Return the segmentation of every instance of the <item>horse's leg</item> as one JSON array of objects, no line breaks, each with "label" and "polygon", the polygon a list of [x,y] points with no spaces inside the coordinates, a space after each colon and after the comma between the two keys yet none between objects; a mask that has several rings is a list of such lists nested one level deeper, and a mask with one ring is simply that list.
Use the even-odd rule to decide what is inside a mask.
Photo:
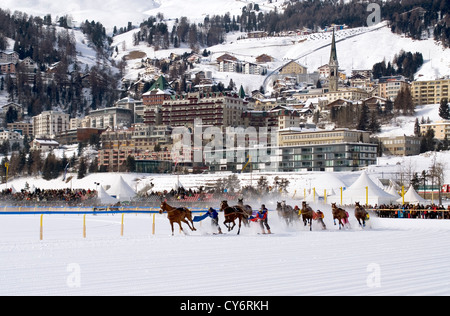
[{"label": "horse's leg", "polygon": [[196,229],[195,229],[193,221],[188,217],[186,221],[186,217],[184,220],[183,218],[183,222],[185,222],[191,230],[192,231],[196,231]]},{"label": "horse's leg", "polygon": [[232,225],[231,230],[233,230],[236,225],[235,220],[235,218],[232,223],[233,223],[233,227]]},{"label": "horse's leg", "polygon": [[240,216],[239,218],[239,226],[237,234],[238,236],[240,234],[241,224],[242,220]]},{"label": "horse's leg", "polygon": [[181,221],[180,220],[176,223],[178,223],[180,228],[180,232],[183,232],[184,234],[184,231],[182,227]]},{"label": "horse's leg", "polygon": [[186,223],[191,230],[191,231],[195,231],[195,227],[194,229],[192,225],[192,228],[191,225],[188,220],[184,219],[180,221],[182,221],[182,222]]},{"label": "horse's leg", "polygon": [[310,231],[312,231],[312,217],[309,221],[310,227]]},{"label": "horse's leg", "polygon": [[173,221],[170,222],[172,231],[172,236],[174,236],[174,230]]}]

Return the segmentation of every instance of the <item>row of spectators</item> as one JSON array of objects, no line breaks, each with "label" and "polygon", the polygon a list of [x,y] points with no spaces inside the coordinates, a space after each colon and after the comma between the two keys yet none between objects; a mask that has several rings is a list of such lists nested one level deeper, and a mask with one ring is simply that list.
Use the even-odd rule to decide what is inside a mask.
[{"label": "row of spectators", "polygon": [[385,205],[375,205],[375,207],[368,207],[375,211],[379,217],[390,218],[411,218],[434,219],[450,219],[450,205],[446,208],[442,205],[437,205],[433,203],[428,205],[419,204],[391,205],[393,204]]},{"label": "row of spectators", "polygon": [[14,193],[11,189],[3,190],[0,194],[2,201],[12,202],[14,204],[24,204],[22,205],[32,204],[36,202],[63,202],[71,206],[78,205],[82,202],[87,201],[92,201],[94,202],[97,197],[97,191],[88,189],[54,189],[44,190],[38,188],[33,191],[23,190]]}]

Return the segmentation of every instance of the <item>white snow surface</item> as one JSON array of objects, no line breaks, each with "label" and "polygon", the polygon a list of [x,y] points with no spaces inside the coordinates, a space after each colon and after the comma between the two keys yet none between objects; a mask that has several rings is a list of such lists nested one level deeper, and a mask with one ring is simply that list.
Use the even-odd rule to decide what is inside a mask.
[{"label": "white snow surface", "polygon": [[156,216],[156,235],[151,234],[152,219],[150,215],[125,214],[124,235],[120,236],[121,215],[86,215],[87,237],[82,237],[82,215],[45,215],[43,219],[43,241],[39,240],[40,215],[0,216],[0,295],[168,295],[213,296],[218,295],[257,296],[324,295],[450,295],[450,271],[447,266],[450,259],[450,220],[384,219],[372,217],[366,229],[359,228],[351,212],[351,229],[339,231],[333,224],[330,210],[324,210],[327,229],[322,231],[314,224],[312,233],[301,225],[288,229],[278,219],[276,213],[270,213],[269,220],[273,235],[260,235],[258,226],[243,227],[239,237],[235,231],[215,236],[208,220],[196,225],[198,231],[171,235],[166,214]]}]

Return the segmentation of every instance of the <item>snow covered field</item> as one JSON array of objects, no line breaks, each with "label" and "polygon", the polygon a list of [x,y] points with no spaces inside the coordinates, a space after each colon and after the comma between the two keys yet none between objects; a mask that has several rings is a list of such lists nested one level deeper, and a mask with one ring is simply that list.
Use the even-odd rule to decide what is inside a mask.
[{"label": "snow covered field", "polygon": [[198,231],[182,235],[176,230],[175,236],[170,236],[170,226],[165,214],[156,216],[156,234],[152,235],[152,216],[148,214],[126,214],[124,218],[124,236],[120,235],[121,215],[86,215],[87,238],[82,237],[83,215],[45,215],[43,219],[44,235],[43,241],[39,240],[40,215],[0,215],[0,295],[187,295],[191,296],[218,295],[256,296],[323,295],[450,295],[450,271],[447,266],[450,259],[450,221],[435,220],[381,219],[372,216],[369,226],[363,230],[359,228],[350,210],[352,229],[340,231],[333,225],[330,210],[324,208],[327,230],[323,231],[314,224],[312,233],[301,226],[287,229],[274,212],[269,214],[273,235],[260,235],[258,226],[243,227],[240,236],[236,236],[236,231],[215,236],[208,220],[196,224]]}]

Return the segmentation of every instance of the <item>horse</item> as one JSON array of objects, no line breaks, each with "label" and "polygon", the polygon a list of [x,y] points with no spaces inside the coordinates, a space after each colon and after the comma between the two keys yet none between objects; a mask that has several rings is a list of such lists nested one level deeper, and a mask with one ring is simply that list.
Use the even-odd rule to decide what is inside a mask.
[{"label": "horse", "polygon": [[316,214],[310,206],[309,207],[305,201],[302,202],[302,206],[301,213],[302,217],[305,227],[309,222],[310,230],[311,232],[312,230],[312,221]]},{"label": "horse", "polygon": [[344,209],[336,207],[336,203],[332,203],[332,210],[334,225],[336,225],[336,219],[338,219],[339,223],[339,229],[341,229],[341,227],[345,227],[345,224],[348,223],[348,214]]},{"label": "horse", "polygon": [[[365,227],[365,221],[368,214],[368,212],[358,203],[360,202],[356,202],[355,205],[355,216],[358,221],[358,222],[361,227]],[[362,224],[361,222],[362,220]]]},{"label": "horse", "polygon": [[241,208],[248,216],[252,216],[253,212],[253,208],[249,205],[244,205],[243,200],[243,198],[240,198],[239,197],[237,206]]},{"label": "horse", "polygon": [[[224,212],[225,218],[224,224],[228,229],[228,231],[231,231],[236,225],[235,220],[239,218],[239,223],[238,236],[240,233],[241,225],[243,220],[248,220],[248,216],[246,212],[244,212],[242,208],[234,206],[234,207],[229,206],[227,201],[222,201],[221,203],[220,210]],[[233,224],[231,227],[231,223]]]},{"label": "horse", "polygon": [[278,215],[286,221],[286,225],[289,226],[294,220],[296,213],[292,207],[288,205],[287,205],[285,201],[281,201],[283,202],[277,202],[277,211]]},{"label": "horse", "polygon": [[[193,221],[192,216],[192,212],[188,209],[184,207],[182,207],[176,208],[171,206],[165,201],[161,203],[160,215],[161,214],[167,211],[168,215],[168,218],[170,222],[172,231],[172,237],[174,234],[174,223],[178,223],[180,230],[184,232],[182,226],[181,222],[183,222],[187,224],[192,231],[196,231]],[[191,226],[192,223],[192,228]]]},{"label": "horse", "polygon": [[[253,208],[249,205],[244,205],[243,200],[243,198],[239,198],[238,200],[238,204],[235,207],[240,209],[245,213],[249,216],[248,217],[252,216],[253,214]],[[249,222],[247,218],[244,218],[243,221],[245,226],[249,226]]]}]

